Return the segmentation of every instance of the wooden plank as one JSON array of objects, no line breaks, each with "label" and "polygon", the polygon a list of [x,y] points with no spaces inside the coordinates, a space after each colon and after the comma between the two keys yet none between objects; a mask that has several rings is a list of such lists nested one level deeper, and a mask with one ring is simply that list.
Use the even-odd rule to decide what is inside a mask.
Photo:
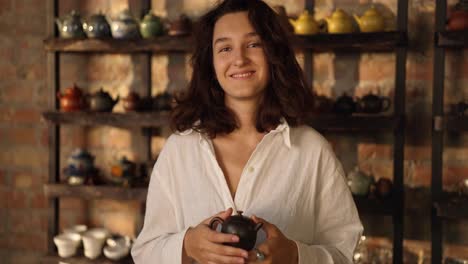
[{"label": "wooden plank", "polygon": [[74,197],[86,199],[103,199],[126,200],[132,200],[145,201],[147,194],[147,187],[131,188],[111,186],[95,186],[89,185],[73,186],[65,184],[45,184],[44,187],[44,194],[48,197]]},{"label": "wooden plank", "polygon": [[449,195],[445,195],[440,201],[436,201],[434,205],[437,211],[437,215],[440,217],[452,219],[468,219],[468,197],[466,196]]},{"label": "wooden plank", "polygon": [[130,53],[153,52],[184,52],[191,51],[193,45],[191,45],[192,41],[190,36],[179,36],[175,37],[169,36],[163,36],[152,39],[145,39],[125,40],[108,38],[110,39],[91,39],[87,38],[77,39],[48,38],[44,42],[45,49],[49,51],[74,52],[94,52],[117,53]]},{"label": "wooden plank", "polygon": [[152,127],[167,126],[169,123],[170,112],[135,112],[125,113],[103,112],[105,113],[97,112],[87,112],[83,111],[79,112],[68,112],[52,111],[43,113],[43,118],[48,121],[54,123],[56,123],[86,125],[104,125],[127,128],[136,126],[143,127]]},{"label": "wooden plank", "polygon": [[372,115],[360,115],[356,114],[350,116],[328,115],[318,115],[310,118],[307,123],[312,127],[320,131],[332,131],[338,132],[361,131],[393,131],[399,128],[403,119],[394,116]]},{"label": "wooden plank", "polygon": [[100,257],[94,260],[89,259],[85,257],[81,254],[81,256],[76,256],[68,258],[62,258],[58,256],[54,255],[49,255],[42,258],[40,263],[45,264],[55,264],[59,263],[70,264],[132,264],[134,263],[131,257],[129,256],[123,259],[116,261],[108,259],[104,256],[100,256]]},{"label": "wooden plank", "polygon": [[[89,38],[75,39],[49,38],[44,41],[45,49],[49,51],[72,52],[94,52],[117,53],[165,52],[191,52],[194,46],[192,36],[180,36],[176,37],[170,36],[162,36],[152,39],[137,39],[133,40],[105,39],[87,39]],[[292,40],[293,45],[298,49],[309,49],[318,52],[323,52],[335,50],[350,51],[390,51],[399,46],[405,46],[407,43],[407,36],[405,32],[390,31],[390,32],[359,33],[345,34],[319,34],[308,36],[294,36]]]},{"label": "wooden plank", "polygon": [[303,49],[311,49],[317,52],[326,52],[339,50],[340,51],[361,51],[365,52],[376,51],[390,51],[399,46],[405,46],[407,43],[407,36],[405,32],[392,31],[392,32],[357,33],[347,34],[319,34],[308,36],[296,36],[293,40],[293,44],[296,48]]},{"label": "wooden plank", "polygon": [[437,32],[435,33],[436,41],[436,45],[440,47],[449,48],[453,48],[468,47],[468,30],[462,30],[460,31],[445,31]]},{"label": "wooden plank", "polygon": [[353,196],[357,208],[360,215],[393,215],[394,209],[394,204],[391,200],[387,199],[385,200],[375,199],[371,199],[363,197]]}]

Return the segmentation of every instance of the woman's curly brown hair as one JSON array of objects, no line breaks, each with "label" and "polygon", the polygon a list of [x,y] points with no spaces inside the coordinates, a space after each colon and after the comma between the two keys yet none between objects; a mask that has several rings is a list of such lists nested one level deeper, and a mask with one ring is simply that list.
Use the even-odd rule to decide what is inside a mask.
[{"label": "woman's curly brown hair", "polygon": [[306,115],[311,112],[313,92],[308,88],[302,71],[296,59],[290,41],[290,34],[275,12],[261,0],[225,0],[199,19],[194,33],[195,41],[195,49],[191,60],[193,71],[191,80],[186,91],[176,96],[176,104],[171,115],[171,129],[179,131],[193,129],[202,133],[206,133],[211,139],[220,134],[227,134],[238,128],[238,121],[233,111],[226,107],[224,100],[224,92],[217,80],[213,64],[212,42],[214,27],[218,19],[226,14],[246,11],[250,22],[261,39],[269,67],[270,79],[258,108],[256,116],[256,129],[260,132],[266,132],[274,128],[279,124],[283,116],[290,126],[297,126],[304,123]]}]

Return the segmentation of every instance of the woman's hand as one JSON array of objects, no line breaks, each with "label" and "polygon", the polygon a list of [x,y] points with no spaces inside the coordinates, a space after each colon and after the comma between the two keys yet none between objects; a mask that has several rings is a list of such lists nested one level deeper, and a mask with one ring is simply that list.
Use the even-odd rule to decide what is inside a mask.
[{"label": "woman's hand", "polygon": [[295,242],[286,238],[280,230],[274,225],[261,218],[252,215],[252,220],[256,223],[263,222],[263,228],[266,233],[267,237],[265,242],[261,244],[256,248],[265,255],[265,259],[262,261],[257,259],[256,254],[256,250],[249,251],[248,263],[280,264],[298,264],[298,250]]},{"label": "woman's hand", "polygon": [[205,220],[194,228],[187,230],[184,240],[184,250],[187,256],[202,264],[224,264],[245,263],[248,256],[248,252],[242,249],[232,247],[221,244],[227,242],[238,242],[240,237],[233,235],[220,233],[210,229],[209,224],[210,220],[214,217],[219,217],[225,220],[232,214],[232,207],[227,210],[219,213]]}]

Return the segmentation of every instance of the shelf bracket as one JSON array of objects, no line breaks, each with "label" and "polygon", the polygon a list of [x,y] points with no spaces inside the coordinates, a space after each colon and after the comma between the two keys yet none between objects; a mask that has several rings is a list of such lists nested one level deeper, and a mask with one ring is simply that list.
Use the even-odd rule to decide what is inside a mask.
[{"label": "shelf bracket", "polygon": [[443,116],[434,116],[433,121],[433,129],[436,131],[442,131],[444,127],[444,120]]}]

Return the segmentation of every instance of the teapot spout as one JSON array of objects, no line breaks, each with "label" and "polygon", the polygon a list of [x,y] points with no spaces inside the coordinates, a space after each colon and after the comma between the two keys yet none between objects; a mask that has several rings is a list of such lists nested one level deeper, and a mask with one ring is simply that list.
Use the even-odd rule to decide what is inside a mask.
[{"label": "teapot spout", "polygon": [[297,21],[293,19],[290,18],[289,21],[293,26],[294,27],[296,27],[297,23]]},{"label": "teapot spout", "polygon": [[62,27],[62,22],[58,17],[57,19],[56,17],[55,22],[59,29]]},{"label": "teapot spout", "polygon": [[119,94],[114,101],[113,99],[112,102],[112,103],[114,107],[116,103],[117,105],[117,103],[120,99]]}]

